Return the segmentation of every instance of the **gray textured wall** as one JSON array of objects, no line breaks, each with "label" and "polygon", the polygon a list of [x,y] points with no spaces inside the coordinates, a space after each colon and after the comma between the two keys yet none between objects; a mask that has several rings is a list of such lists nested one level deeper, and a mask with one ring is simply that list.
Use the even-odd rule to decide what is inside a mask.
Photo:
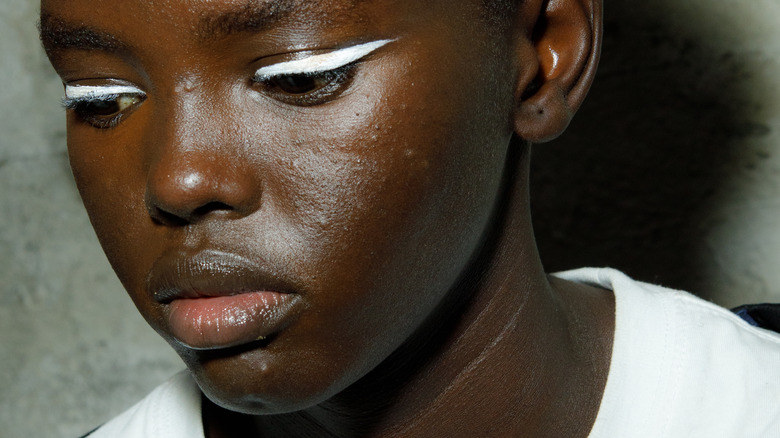
[{"label": "gray textured wall", "polygon": [[599,74],[589,97],[567,133],[555,143],[536,147],[534,192],[535,220],[542,255],[550,271],[581,265],[609,265],[619,267],[637,278],[691,291],[725,305],[780,299],[780,62],[780,0],[666,0],[650,2],[607,0],[604,50]]},{"label": "gray textured wall", "polygon": [[[535,147],[533,187],[536,225],[543,257],[550,271],[584,265],[611,265],[644,280],[687,289],[723,304],[780,299],[780,58],[780,0],[661,0],[654,2],[607,0],[604,54],[601,71],[588,101],[566,135],[554,143]],[[76,436],[123,409],[181,366],[178,360],[136,314],[105,261],[87,221],[70,176],[65,155],[63,115],[57,104],[62,89],[39,49],[34,26],[38,3],[32,0],[4,0],[0,5],[0,75],[7,85],[0,95],[0,352],[0,431],[7,437]]]},{"label": "gray textured wall", "polygon": [[58,106],[63,87],[45,59],[37,39],[35,24],[38,7],[36,0],[1,0],[0,6],[0,75],[6,85],[0,93],[0,270],[0,437],[77,437],[140,398],[158,383],[182,367],[179,360],[146,324],[137,313],[110,269],[90,227],[71,177],[64,146],[64,111]]}]

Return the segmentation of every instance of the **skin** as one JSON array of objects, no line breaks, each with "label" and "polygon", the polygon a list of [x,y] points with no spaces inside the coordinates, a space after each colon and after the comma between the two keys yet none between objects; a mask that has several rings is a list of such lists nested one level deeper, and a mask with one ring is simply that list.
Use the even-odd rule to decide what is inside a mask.
[{"label": "skin", "polygon": [[[486,17],[480,1],[342,0],[306,1],[268,26],[220,34],[227,17],[241,16],[247,5],[284,4],[276,1],[138,0],[43,0],[42,36],[48,55],[64,82],[71,85],[132,84],[147,93],[111,129],[98,129],[74,111],[68,111],[68,151],[77,186],[108,259],[142,315],[182,357],[205,394],[204,422],[208,436],[586,436],[595,418],[608,371],[613,329],[612,293],[547,277],[538,259],[530,222],[527,189],[530,142],[551,139],[563,130],[586,94],[596,67],[600,37],[600,5],[589,0],[525,1],[504,24]],[[167,320],[171,305],[154,300],[148,279],[161,259],[213,249],[249,258],[298,299],[295,317],[266,341],[216,349],[192,349],[175,337]],[[250,81],[260,62],[285,61],[294,50],[322,51],[382,38],[395,40],[359,62],[339,93],[309,106]],[[103,48],[87,47],[84,28],[103,37]]]}]

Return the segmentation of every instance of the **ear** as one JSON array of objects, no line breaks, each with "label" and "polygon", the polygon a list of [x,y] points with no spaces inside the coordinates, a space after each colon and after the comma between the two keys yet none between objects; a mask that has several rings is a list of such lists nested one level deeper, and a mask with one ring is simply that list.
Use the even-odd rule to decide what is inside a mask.
[{"label": "ear", "polygon": [[519,71],[515,96],[514,132],[522,138],[533,143],[549,141],[560,135],[566,128],[587,94],[594,77],[599,59],[602,34],[602,0],[537,0],[520,3],[517,18],[522,21],[517,27]]}]

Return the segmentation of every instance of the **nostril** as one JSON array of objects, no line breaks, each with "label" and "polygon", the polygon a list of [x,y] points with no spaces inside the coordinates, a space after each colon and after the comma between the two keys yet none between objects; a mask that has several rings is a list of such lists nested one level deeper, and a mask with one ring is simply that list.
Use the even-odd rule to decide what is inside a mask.
[{"label": "nostril", "polygon": [[158,207],[152,207],[149,212],[152,219],[157,225],[178,226],[182,226],[190,224],[214,212],[223,211],[231,211],[235,209],[228,204],[221,202],[216,201],[210,202],[194,209],[190,213],[185,214],[167,211]]},{"label": "nostril", "polygon": [[160,225],[172,226],[174,227],[187,225],[190,221],[187,219],[170,212],[161,209],[159,208],[153,207],[149,209],[149,214],[152,220],[155,224]]},{"label": "nostril", "polygon": [[225,203],[216,201],[212,201],[194,209],[192,215],[195,217],[201,217],[206,215],[212,212],[219,211],[230,211],[234,208]]}]

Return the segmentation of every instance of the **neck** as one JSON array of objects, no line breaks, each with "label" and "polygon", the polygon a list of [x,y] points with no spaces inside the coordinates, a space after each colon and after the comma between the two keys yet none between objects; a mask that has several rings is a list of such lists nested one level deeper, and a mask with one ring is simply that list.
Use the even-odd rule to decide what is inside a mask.
[{"label": "neck", "polygon": [[438,309],[407,343],[371,373],[331,400],[304,412],[258,419],[264,431],[276,430],[279,436],[315,436],[374,436],[378,437],[453,436],[586,436],[596,416],[609,365],[613,327],[613,303],[611,293],[556,280],[550,281],[544,272],[536,250],[528,206],[527,180],[530,149],[515,143],[515,157],[510,157],[505,194],[499,197],[493,226],[494,234],[485,238],[485,244],[469,270]]}]

